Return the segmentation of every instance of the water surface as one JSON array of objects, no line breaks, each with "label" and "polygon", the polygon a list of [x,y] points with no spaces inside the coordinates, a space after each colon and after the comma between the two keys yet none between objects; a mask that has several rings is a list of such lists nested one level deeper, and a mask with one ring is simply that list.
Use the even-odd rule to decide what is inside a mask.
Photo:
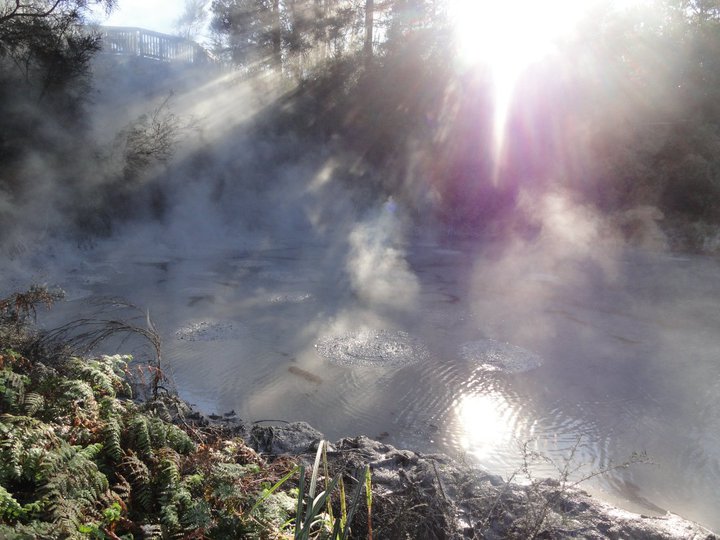
[{"label": "water surface", "polygon": [[420,242],[402,247],[405,274],[412,276],[413,287],[394,284],[379,297],[362,290],[332,247],[317,245],[228,250],[183,257],[136,255],[112,262],[92,251],[62,278],[70,298],[67,311],[81,311],[89,298],[118,295],[149,309],[161,332],[169,369],[183,397],[207,412],[233,411],[246,420],[305,420],[331,438],[362,434],[421,451],[442,451],[509,476],[522,465],[522,446],[556,461],[535,463],[536,475],[555,475],[569,454],[577,476],[625,462],[635,452],[647,452],[654,464],[616,469],[586,485],[614,501],[645,514],[668,509],[718,529],[720,463],[720,266],[714,258],[619,251],[612,261],[569,261],[544,264],[532,258],[508,259],[501,253],[460,242]]}]

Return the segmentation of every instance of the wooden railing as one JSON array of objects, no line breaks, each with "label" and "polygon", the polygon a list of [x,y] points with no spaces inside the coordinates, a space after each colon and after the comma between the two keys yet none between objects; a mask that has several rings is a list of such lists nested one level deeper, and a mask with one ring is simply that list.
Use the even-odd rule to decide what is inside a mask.
[{"label": "wooden railing", "polygon": [[195,64],[212,62],[211,57],[207,51],[195,42],[179,37],[133,27],[121,27],[103,26],[98,29],[102,36],[104,53],[111,54],[138,57],[167,62],[179,62]]}]

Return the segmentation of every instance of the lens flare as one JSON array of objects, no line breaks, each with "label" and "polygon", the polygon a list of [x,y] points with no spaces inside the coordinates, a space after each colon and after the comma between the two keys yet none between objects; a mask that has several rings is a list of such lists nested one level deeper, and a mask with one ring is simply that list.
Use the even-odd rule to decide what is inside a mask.
[{"label": "lens flare", "polygon": [[518,78],[527,67],[551,53],[559,40],[574,29],[587,7],[586,3],[575,0],[548,0],[542,3],[535,0],[520,0],[513,2],[497,0],[454,0],[448,7],[455,31],[459,58],[464,65],[487,69],[492,79],[494,104],[493,131],[495,157],[499,158],[502,152],[508,115],[513,99],[513,95]]}]

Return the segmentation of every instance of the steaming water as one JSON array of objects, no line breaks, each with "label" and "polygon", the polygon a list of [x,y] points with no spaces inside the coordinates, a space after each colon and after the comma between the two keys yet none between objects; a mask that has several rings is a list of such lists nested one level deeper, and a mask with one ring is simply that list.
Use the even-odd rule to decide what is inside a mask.
[{"label": "steaming water", "polygon": [[[655,463],[616,470],[586,485],[609,498],[646,514],[666,508],[719,529],[720,439],[720,266],[715,259],[628,252],[619,257],[609,278],[592,264],[564,266],[502,268],[500,257],[463,245],[418,244],[407,249],[408,269],[420,284],[411,308],[395,309],[390,304],[374,305],[366,296],[355,294],[334,251],[326,246],[297,246],[262,250],[226,251],[194,257],[127,255],[111,260],[92,250],[59,281],[69,290],[67,312],[82,313],[85,299],[117,295],[149,308],[163,336],[165,354],[181,394],[206,412],[233,410],[246,420],[306,420],[331,438],[364,433],[401,447],[446,452],[508,476],[520,466],[522,443],[558,461],[572,453],[574,465],[585,464],[577,474],[623,462],[634,452],[647,452]],[[537,474],[554,474],[554,466],[544,462],[536,465]]]},{"label": "steaming water", "polygon": [[316,345],[317,353],[323,358],[332,363],[350,367],[357,366],[400,367],[427,360],[428,354],[426,346],[403,331],[390,331],[382,329],[380,330],[366,330],[321,338]]}]

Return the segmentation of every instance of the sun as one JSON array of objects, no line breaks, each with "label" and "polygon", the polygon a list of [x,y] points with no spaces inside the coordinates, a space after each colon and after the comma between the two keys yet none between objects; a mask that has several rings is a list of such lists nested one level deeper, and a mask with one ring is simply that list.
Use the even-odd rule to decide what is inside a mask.
[{"label": "sun", "polygon": [[573,31],[589,3],[581,0],[450,0],[449,13],[455,32],[459,59],[462,64],[472,67],[476,66],[488,70],[492,78],[494,103],[494,139],[497,154],[501,153],[508,112],[518,78],[527,67],[545,57],[553,51],[560,39]]},{"label": "sun", "polygon": [[450,13],[457,36],[460,56],[464,61],[473,62],[481,61],[510,72],[520,70],[550,52],[558,38],[572,31],[589,4],[580,0],[516,0],[512,1],[498,0],[453,0],[450,4]]}]

